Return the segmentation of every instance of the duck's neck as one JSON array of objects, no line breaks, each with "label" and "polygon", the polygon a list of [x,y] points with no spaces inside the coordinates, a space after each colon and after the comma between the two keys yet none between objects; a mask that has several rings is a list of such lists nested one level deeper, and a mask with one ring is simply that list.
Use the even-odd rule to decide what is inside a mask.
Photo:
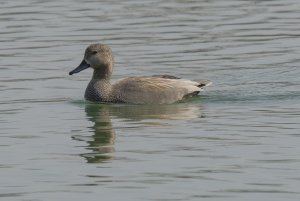
[{"label": "duck's neck", "polygon": [[92,79],[99,80],[105,80],[109,81],[111,77],[112,73],[112,67],[110,66],[108,67],[106,67],[94,69],[93,75]]}]

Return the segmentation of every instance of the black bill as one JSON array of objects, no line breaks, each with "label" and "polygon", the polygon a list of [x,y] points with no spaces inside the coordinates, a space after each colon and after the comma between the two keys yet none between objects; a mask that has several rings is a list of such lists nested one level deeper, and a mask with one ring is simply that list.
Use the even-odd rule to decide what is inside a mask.
[{"label": "black bill", "polygon": [[83,58],[83,60],[78,67],[73,70],[69,72],[69,75],[71,75],[75,73],[77,73],[90,67],[90,66]]}]

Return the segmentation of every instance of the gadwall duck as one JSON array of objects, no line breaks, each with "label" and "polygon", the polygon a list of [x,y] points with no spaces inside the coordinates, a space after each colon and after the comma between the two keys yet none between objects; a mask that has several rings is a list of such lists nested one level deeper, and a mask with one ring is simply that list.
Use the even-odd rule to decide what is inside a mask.
[{"label": "gadwall duck", "polygon": [[188,97],[195,96],[206,86],[210,85],[212,83],[207,80],[192,81],[178,78],[174,76],[166,75],[159,75],[135,77],[127,77],[117,81],[112,85],[110,80],[112,75],[113,65],[113,57],[111,49],[107,45],[101,44],[92,44],[85,49],[84,59],[77,68],[69,72],[69,75],[79,72],[90,67],[94,69],[93,76],[86,89],[84,98],[90,101],[101,102],[121,103],[142,104],[164,104],[176,102]]}]

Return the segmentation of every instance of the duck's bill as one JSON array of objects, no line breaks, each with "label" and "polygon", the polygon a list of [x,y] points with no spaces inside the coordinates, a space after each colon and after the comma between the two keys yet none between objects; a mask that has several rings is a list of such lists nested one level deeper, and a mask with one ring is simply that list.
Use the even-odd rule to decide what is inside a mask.
[{"label": "duck's bill", "polygon": [[69,72],[69,76],[70,75],[77,73],[90,67],[90,65],[84,60],[83,60],[78,67],[73,70]]}]

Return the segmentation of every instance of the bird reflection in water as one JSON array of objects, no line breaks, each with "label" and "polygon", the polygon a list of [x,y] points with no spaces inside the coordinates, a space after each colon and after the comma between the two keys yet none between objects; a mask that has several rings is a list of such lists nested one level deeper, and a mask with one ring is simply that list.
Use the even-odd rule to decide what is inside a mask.
[{"label": "bird reflection in water", "polygon": [[[107,162],[115,158],[112,153],[116,152],[115,151],[114,147],[116,135],[112,125],[111,119],[117,119],[126,120],[127,124],[131,122],[149,126],[164,126],[166,125],[162,120],[187,120],[204,117],[201,113],[201,106],[198,104],[192,104],[182,103],[166,105],[121,105],[97,104],[87,103],[85,106],[85,111],[89,121],[93,122],[95,124],[90,128],[93,134],[88,139],[78,136],[72,138],[76,140],[84,140],[87,144],[86,149],[92,152],[81,154],[87,161],[89,163],[98,163]],[[167,125],[170,125],[170,121]]]},{"label": "bird reflection in water", "polygon": [[85,140],[87,144],[86,149],[92,152],[81,154],[87,161],[87,163],[99,163],[109,161],[114,157],[110,153],[115,152],[114,148],[115,138],[115,131],[113,130],[108,107],[105,107],[105,105],[95,104],[86,104],[85,107],[86,116],[89,118],[87,119],[95,124],[89,128],[92,130],[90,131],[94,134]]}]

